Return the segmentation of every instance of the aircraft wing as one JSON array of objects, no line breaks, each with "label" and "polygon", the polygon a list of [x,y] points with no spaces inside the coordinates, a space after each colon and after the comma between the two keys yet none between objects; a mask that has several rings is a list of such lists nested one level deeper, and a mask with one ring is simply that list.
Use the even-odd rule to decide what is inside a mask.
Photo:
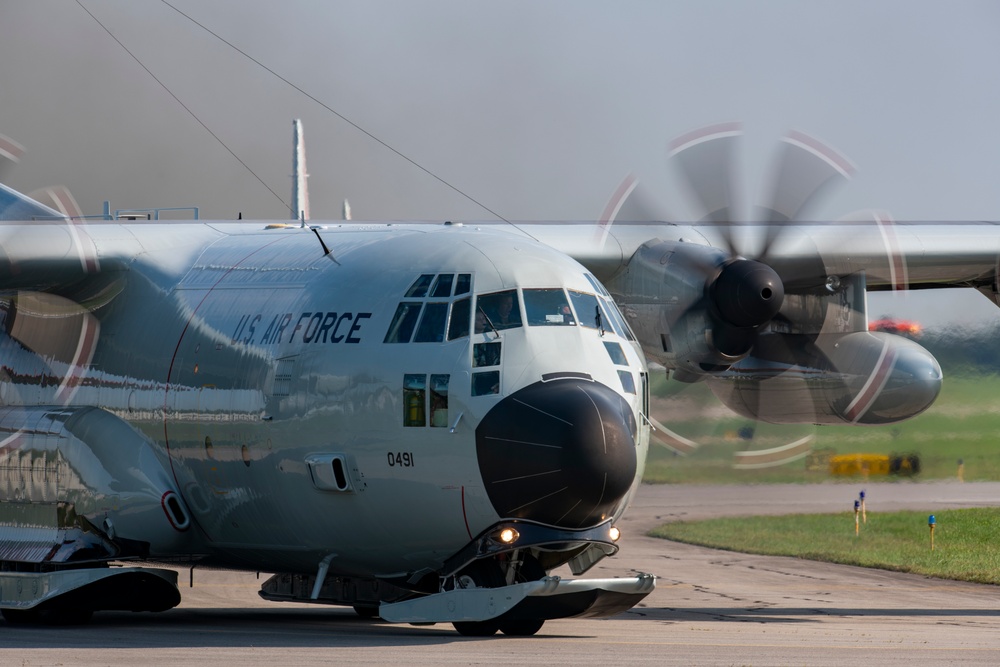
[{"label": "aircraft wing", "polygon": [[[1000,253],[1000,222],[895,222],[876,213],[863,220],[781,225],[753,224],[616,222],[609,226],[555,223],[523,226],[526,232],[570,255],[606,282],[623,273],[641,247],[655,241],[672,241],[714,246],[729,253],[757,260],[763,252],[767,254],[762,260],[791,282],[814,287],[824,285],[827,280],[864,272],[867,290],[890,290],[965,287],[977,288],[995,301]],[[770,247],[763,247],[772,238]]]}]

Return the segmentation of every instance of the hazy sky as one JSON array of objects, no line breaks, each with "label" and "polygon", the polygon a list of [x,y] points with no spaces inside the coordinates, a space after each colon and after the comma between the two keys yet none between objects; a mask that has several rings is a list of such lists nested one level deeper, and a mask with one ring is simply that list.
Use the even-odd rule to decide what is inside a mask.
[{"label": "hazy sky", "polygon": [[[441,178],[508,219],[595,219],[624,175],[634,172],[668,215],[689,215],[664,156],[670,138],[712,122],[740,120],[746,132],[740,164],[748,197],[760,190],[777,139],[793,127],[819,137],[856,163],[855,179],[825,199],[813,217],[832,218],[874,206],[903,219],[1000,219],[1000,4],[994,1],[676,2],[518,2],[170,0],[171,4]],[[84,6],[286,202],[290,199],[291,118],[304,119],[313,218],[338,217],[342,200],[349,197],[356,219],[492,219],[491,214],[382,146],[209,34],[160,0],[0,0],[0,130],[29,150],[19,166],[5,174],[7,184],[25,191],[56,183],[70,187],[86,213],[99,213],[106,198],[115,208],[198,205],[204,218],[287,217],[287,206],[266,189],[84,10]],[[893,302],[901,313],[933,318],[932,310],[990,318],[998,311],[975,299]]]}]

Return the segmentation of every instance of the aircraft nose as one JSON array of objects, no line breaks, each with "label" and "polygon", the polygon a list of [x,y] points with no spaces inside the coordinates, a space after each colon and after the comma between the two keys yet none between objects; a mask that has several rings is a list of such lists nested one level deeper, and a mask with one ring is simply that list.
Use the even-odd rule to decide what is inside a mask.
[{"label": "aircraft nose", "polygon": [[611,514],[633,483],[636,471],[636,423],[628,403],[619,395],[605,385],[580,379],[561,379],[528,386],[503,399],[488,412],[476,430],[477,456],[487,493],[497,513],[504,518],[520,518],[557,526],[577,528],[599,524]]}]

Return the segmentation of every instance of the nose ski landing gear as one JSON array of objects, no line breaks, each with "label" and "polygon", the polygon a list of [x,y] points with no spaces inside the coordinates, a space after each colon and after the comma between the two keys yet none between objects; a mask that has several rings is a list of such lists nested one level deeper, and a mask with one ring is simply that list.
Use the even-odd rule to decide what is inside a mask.
[{"label": "nose ski landing gear", "polygon": [[388,622],[425,624],[452,622],[459,633],[468,636],[490,636],[499,630],[508,635],[522,636],[535,634],[546,620],[573,617],[607,617],[630,609],[649,594],[655,588],[655,576],[641,573],[638,577],[588,580],[564,580],[557,576],[549,576],[539,580],[491,588],[476,587],[458,588],[410,600],[380,604],[379,615]]}]

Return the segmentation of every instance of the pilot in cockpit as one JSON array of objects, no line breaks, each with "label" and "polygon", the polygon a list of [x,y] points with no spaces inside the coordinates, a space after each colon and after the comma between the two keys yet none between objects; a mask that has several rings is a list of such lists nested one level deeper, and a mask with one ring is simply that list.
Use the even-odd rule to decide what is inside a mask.
[{"label": "pilot in cockpit", "polygon": [[511,291],[500,295],[499,302],[497,306],[497,314],[494,323],[498,328],[506,328],[520,325],[519,313],[514,311],[513,304],[514,295]]},{"label": "pilot in cockpit", "polygon": [[508,293],[501,296],[497,305],[497,324],[510,324],[511,318],[511,313],[513,305],[513,300],[512,295]]}]

